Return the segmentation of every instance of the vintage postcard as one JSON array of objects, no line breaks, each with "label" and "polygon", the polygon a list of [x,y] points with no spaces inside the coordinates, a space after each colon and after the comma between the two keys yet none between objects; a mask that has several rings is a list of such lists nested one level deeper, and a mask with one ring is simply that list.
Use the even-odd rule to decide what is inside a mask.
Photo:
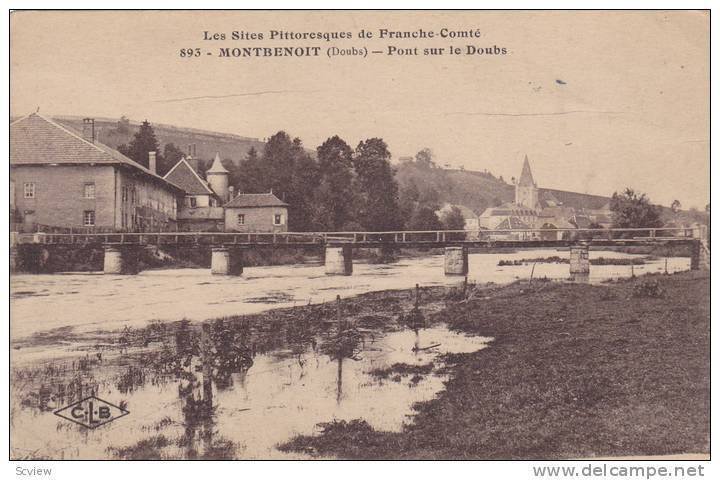
[{"label": "vintage postcard", "polygon": [[[595,460],[608,459],[686,460],[672,476],[702,476],[710,448],[710,11],[595,11],[151,11],[10,11],[9,228],[10,289],[9,452],[10,460]],[[536,470],[536,478],[598,474]]]}]

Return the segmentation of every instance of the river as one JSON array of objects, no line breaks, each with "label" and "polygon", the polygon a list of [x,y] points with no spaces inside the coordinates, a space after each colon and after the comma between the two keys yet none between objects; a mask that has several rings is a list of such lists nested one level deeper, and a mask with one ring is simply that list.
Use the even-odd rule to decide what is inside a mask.
[{"label": "river", "polygon": [[[398,431],[413,420],[413,404],[433,399],[448,381],[444,354],[468,353],[491,347],[494,339],[453,332],[442,323],[410,328],[393,313],[371,310],[381,320],[373,325],[343,327],[309,316],[316,326],[311,332],[293,322],[279,330],[257,326],[253,334],[232,322],[210,335],[213,374],[205,377],[203,352],[179,354],[183,330],[168,330],[151,342],[118,349],[117,334],[102,333],[172,323],[184,318],[193,321],[258,312],[295,305],[318,304],[369,292],[460,283],[461,278],[444,276],[442,255],[407,259],[385,266],[357,262],[352,276],[325,276],[322,264],[247,268],[241,277],[212,276],[208,270],[191,269],[146,271],[132,277],[95,274],[16,275],[11,280],[11,457],[28,459],[197,458],[304,458],[306,454],[285,452],[278,446],[298,435],[318,434],[324,422],[360,420],[377,430]],[[469,282],[503,284],[532,275],[536,278],[563,279],[570,277],[568,264],[540,263],[498,267],[499,260],[515,260],[568,255],[553,249],[507,253],[469,255]],[[131,413],[92,430],[53,414],[90,394],[127,410]],[[665,258],[634,266],[591,266],[590,282],[665,271]],[[689,258],[668,258],[668,273],[689,269]],[[592,251],[591,258],[629,258],[635,255]],[[255,350],[259,330],[266,332],[267,348]],[[210,390],[203,390],[205,379],[210,378]]]},{"label": "river", "polygon": [[[208,269],[149,270],[133,276],[118,276],[95,273],[88,274],[18,275],[11,277],[11,339],[15,340],[40,332],[69,327],[78,332],[119,329],[126,326],[137,327],[146,325],[152,321],[173,321],[185,318],[194,322],[224,316],[256,313],[274,308],[329,301],[340,295],[344,297],[375,291],[412,288],[418,282],[422,287],[457,283],[459,278],[444,276],[442,254],[419,258],[405,258],[394,264],[380,265],[356,262],[352,276],[325,276],[323,265],[290,265],[246,268],[241,277],[212,276]],[[529,250],[512,253],[469,254],[469,281],[479,283],[494,282],[502,285],[532,275],[536,278],[563,279],[570,277],[568,264],[541,263],[512,266],[497,266],[500,260],[516,260],[568,255],[567,251],[547,250]],[[665,258],[634,266],[591,266],[589,282],[599,282],[608,279],[664,271]],[[689,269],[689,258],[670,257],[667,266],[670,273]],[[590,258],[637,258],[642,256],[608,251],[590,251]]]}]

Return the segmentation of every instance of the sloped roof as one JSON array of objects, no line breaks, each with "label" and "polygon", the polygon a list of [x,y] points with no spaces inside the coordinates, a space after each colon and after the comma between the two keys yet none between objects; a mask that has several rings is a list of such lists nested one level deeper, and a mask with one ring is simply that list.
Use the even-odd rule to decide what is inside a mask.
[{"label": "sloped roof", "polygon": [[539,193],[541,197],[547,192],[550,193],[565,206],[570,206],[579,209],[604,209],[608,205],[610,198],[598,195],[588,194],[552,189],[539,188]]},{"label": "sloped roof", "polygon": [[259,194],[239,194],[224,206],[228,208],[255,207],[288,206],[288,204],[284,202],[271,193],[263,193]]},{"label": "sloped roof", "polygon": [[534,216],[538,213],[533,209],[531,209],[513,202],[508,202],[496,207],[489,207],[482,213],[481,217],[502,216]]},{"label": "sloped roof", "polygon": [[226,174],[229,173],[227,169],[223,166],[220,158],[219,153],[216,153],[212,166],[208,169],[206,173],[211,174],[215,174],[222,173]]},{"label": "sloped roof", "polygon": [[555,197],[552,192],[547,190],[542,190],[544,191],[540,191],[539,197],[539,201],[542,207],[557,207],[562,206],[562,202]]},{"label": "sloped roof", "polygon": [[555,207],[546,207],[541,210],[539,214],[540,217],[569,218],[576,213],[574,208],[570,207],[557,206]]},{"label": "sloped roof", "polygon": [[183,190],[180,187],[165,179],[117,151],[99,142],[92,142],[85,139],[78,133],[36,113],[27,116],[17,120],[10,125],[10,165],[87,164],[124,165],[137,170],[162,182],[175,189]]},{"label": "sloped roof", "polygon": [[507,218],[500,223],[495,229],[498,230],[504,230],[525,229],[531,229],[528,225],[523,222],[517,217],[512,216],[512,217]]},{"label": "sloped roof", "polygon": [[524,186],[535,186],[535,184],[531,171],[527,155],[526,154],[524,161],[521,175],[517,185]]},{"label": "sloped roof", "polygon": [[213,195],[214,193],[205,182],[189,164],[184,157],[176,163],[170,171],[165,175],[165,179],[181,187],[187,194],[194,195]]}]

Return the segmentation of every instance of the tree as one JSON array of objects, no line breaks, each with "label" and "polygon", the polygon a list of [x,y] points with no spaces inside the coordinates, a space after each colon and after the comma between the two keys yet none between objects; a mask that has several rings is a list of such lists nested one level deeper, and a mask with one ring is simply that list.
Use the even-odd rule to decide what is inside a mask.
[{"label": "tree", "polygon": [[[145,120],[140,127],[139,131],[135,134],[129,145],[122,145],[118,146],[118,151],[143,166],[149,168],[149,160],[148,153],[152,151],[157,152],[157,157],[160,157],[158,142],[153,129],[149,122]],[[158,165],[160,162],[160,158],[158,158]]]},{"label": "tree", "polygon": [[456,206],[452,206],[450,210],[443,214],[442,219],[441,218],[445,230],[463,230],[465,226],[465,219],[463,215],[461,210]]},{"label": "tree", "polygon": [[252,146],[247,154],[245,159],[241,161],[237,171],[243,174],[236,177],[231,175],[229,179],[230,184],[234,186],[238,192],[251,193],[261,193],[269,191],[265,187],[266,177],[262,162],[258,155],[257,150]]},{"label": "tree", "polygon": [[119,120],[118,120],[117,124],[116,129],[115,129],[118,134],[123,134],[123,135],[131,133],[130,132],[130,122],[128,118],[124,115],[123,114]]},{"label": "tree", "polygon": [[426,147],[421,150],[416,154],[415,158],[415,162],[417,166],[421,168],[426,169],[436,168],[436,165],[433,159],[433,153],[430,149]]},{"label": "tree", "polygon": [[620,194],[614,193],[611,200],[610,208],[613,213],[613,228],[656,228],[662,226],[659,209],[655,206],[651,204],[649,198],[644,194],[638,195],[632,188],[627,188]]},{"label": "tree", "polygon": [[385,142],[379,138],[371,138],[359,143],[353,163],[357,177],[359,198],[358,203],[358,219],[363,226],[372,231],[395,230],[400,228],[402,224],[400,214],[398,194],[398,185],[394,177],[395,173],[389,162],[391,155]]},{"label": "tree", "polygon": [[409,230],[423,231],[426,230],[441,230],[443,226],[435,211],[431,208],[426,206],[419,206],[413,213],[408,223]]},{"label": "tree", "polygon": [[399,194],[399,205],[401,218],[405,219],[409,219],[412,215],[419,202],[420,196],[420,192],[414,179],[410,178],[400,189]]},{"label": "tree", "polygon": [[341,230],[354,219],[354,178],[352,158],[353,152],[350,146],[338,136],[333,136],[325,141],[317,150],[318,161],[321,179],[315,196],[317,200],[315,216],[315,224],[323,225],[326,230]]},{"label": "tree", "polygon": [[679,200],[676,199],[672,202],[671,207],[670,207],[674,214],[679,212],[681,208],[681,204]]},{"label": "tree", "polygon": [[319,177],[317,164],[305,150],[299,138],[292,139],[285,131],[279,131],[268,139],[261,158],[257,158],[257,153],[251,150],[241,170],[248,177],[242,191],[260,193],[272,191],[277,197],[289,204],[289,218],[288,229],[296,231],[305,231],[311,229],[313,213],[312,196],[319,182]]},{"label": "tree", "polygon": [[172,142],[165,145],[163,151],[162,162],[158,161],[158,174],[163,176],[169,172],[175,165],[178,162],[182,159],[183,155],[182,150],[177,147]]},{"label": "tree", "polygon": [[420,203],[429,207],[437,211],[441,205],[441,196],[437,189],[431,186],[421,191],[419,201]]},{"label": "tree", "polygon": [[290,204],[289,228],[296,231],[306,231],[313,230],[313,206],[316,200],[314,194],[319,184],[320,173],[317,162],[305,151],[299,138],[295,138],[293,142],[293,154],[291,180],[287,188],[287,194],[283,199]]}]

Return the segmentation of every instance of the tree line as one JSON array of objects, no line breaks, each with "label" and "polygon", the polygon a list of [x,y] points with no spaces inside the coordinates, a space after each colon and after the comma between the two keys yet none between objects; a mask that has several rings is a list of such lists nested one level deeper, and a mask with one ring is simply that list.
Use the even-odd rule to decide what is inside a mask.
[{"label": "tree line", "polygon": [[[391,153],[382,138],[371,138],[361,141],[354,149],[344,140],[335,134],[316,149],[316,158],[305,148],[299,138],[294,138],[281,130],[269,138],[261,154],[252,147],[245,158],[236,163],[229,159],[223,159],[223,164],[230,172],[230,183],[238,193],[265,193],[271,191],[289,205],[289,229],[293,231],[377,231],[408,230],[463,230],[465,221],[462,213],[456,206],[446,210],[442,216],[437,216],[443,204],[438,191],[409,182],[400,190],[391,161]],[[622,192],[613,194],[610,204],[614,228],[657,228],[663,225],[660,207],[652,204],[646,195],[628,188]],[[157,174],[164,175],[184,156],[183,151],[172,143],[165,144],[161,153],[153,127],[145,120],[128,144],[117,146],[120,152],[148,168],[148,152],[157,151]],[[404,159],[420,168],[437,169],[431,150],[424,148],[414,158]],[[209,166],[210,159],[198,164],[201,175]],[[680,206],[677,200],[671,208],[677,212]]]},{"label": "tree line", "polygon": [[[230,173],[229,181],[237,193],[264,193],[272,191],[277,197],[289,204],[289,229],[293,231],[387,231],[407,229],[421,230],[462,229],[464,222],[461,212],[455,207],[440,219],[436,213],[440,206],[438,201],[423,199],[419,192],[409,191],[400,192],[388,147],[382,138],[370,138],[360,141],[354,149],[336,134],[317,147],[315,157],[304,146],[300,139],[280,130],[268,139],[262,153],[251,147],[245,158],[236,163],[224,158],[223,163]],[[172,143],[167,143],[161,153],[153,127],[145,120],[128,144],[117,146],[120,152],[144,166],[148,167],[148,152],[157,151],[157,174],[164,175],[182,158],[183,152]],[[417,161],[430,162],[431,151],[425,149],[418,153]],[[210,166],[206,161],[199,163],[200,174]]]}]

